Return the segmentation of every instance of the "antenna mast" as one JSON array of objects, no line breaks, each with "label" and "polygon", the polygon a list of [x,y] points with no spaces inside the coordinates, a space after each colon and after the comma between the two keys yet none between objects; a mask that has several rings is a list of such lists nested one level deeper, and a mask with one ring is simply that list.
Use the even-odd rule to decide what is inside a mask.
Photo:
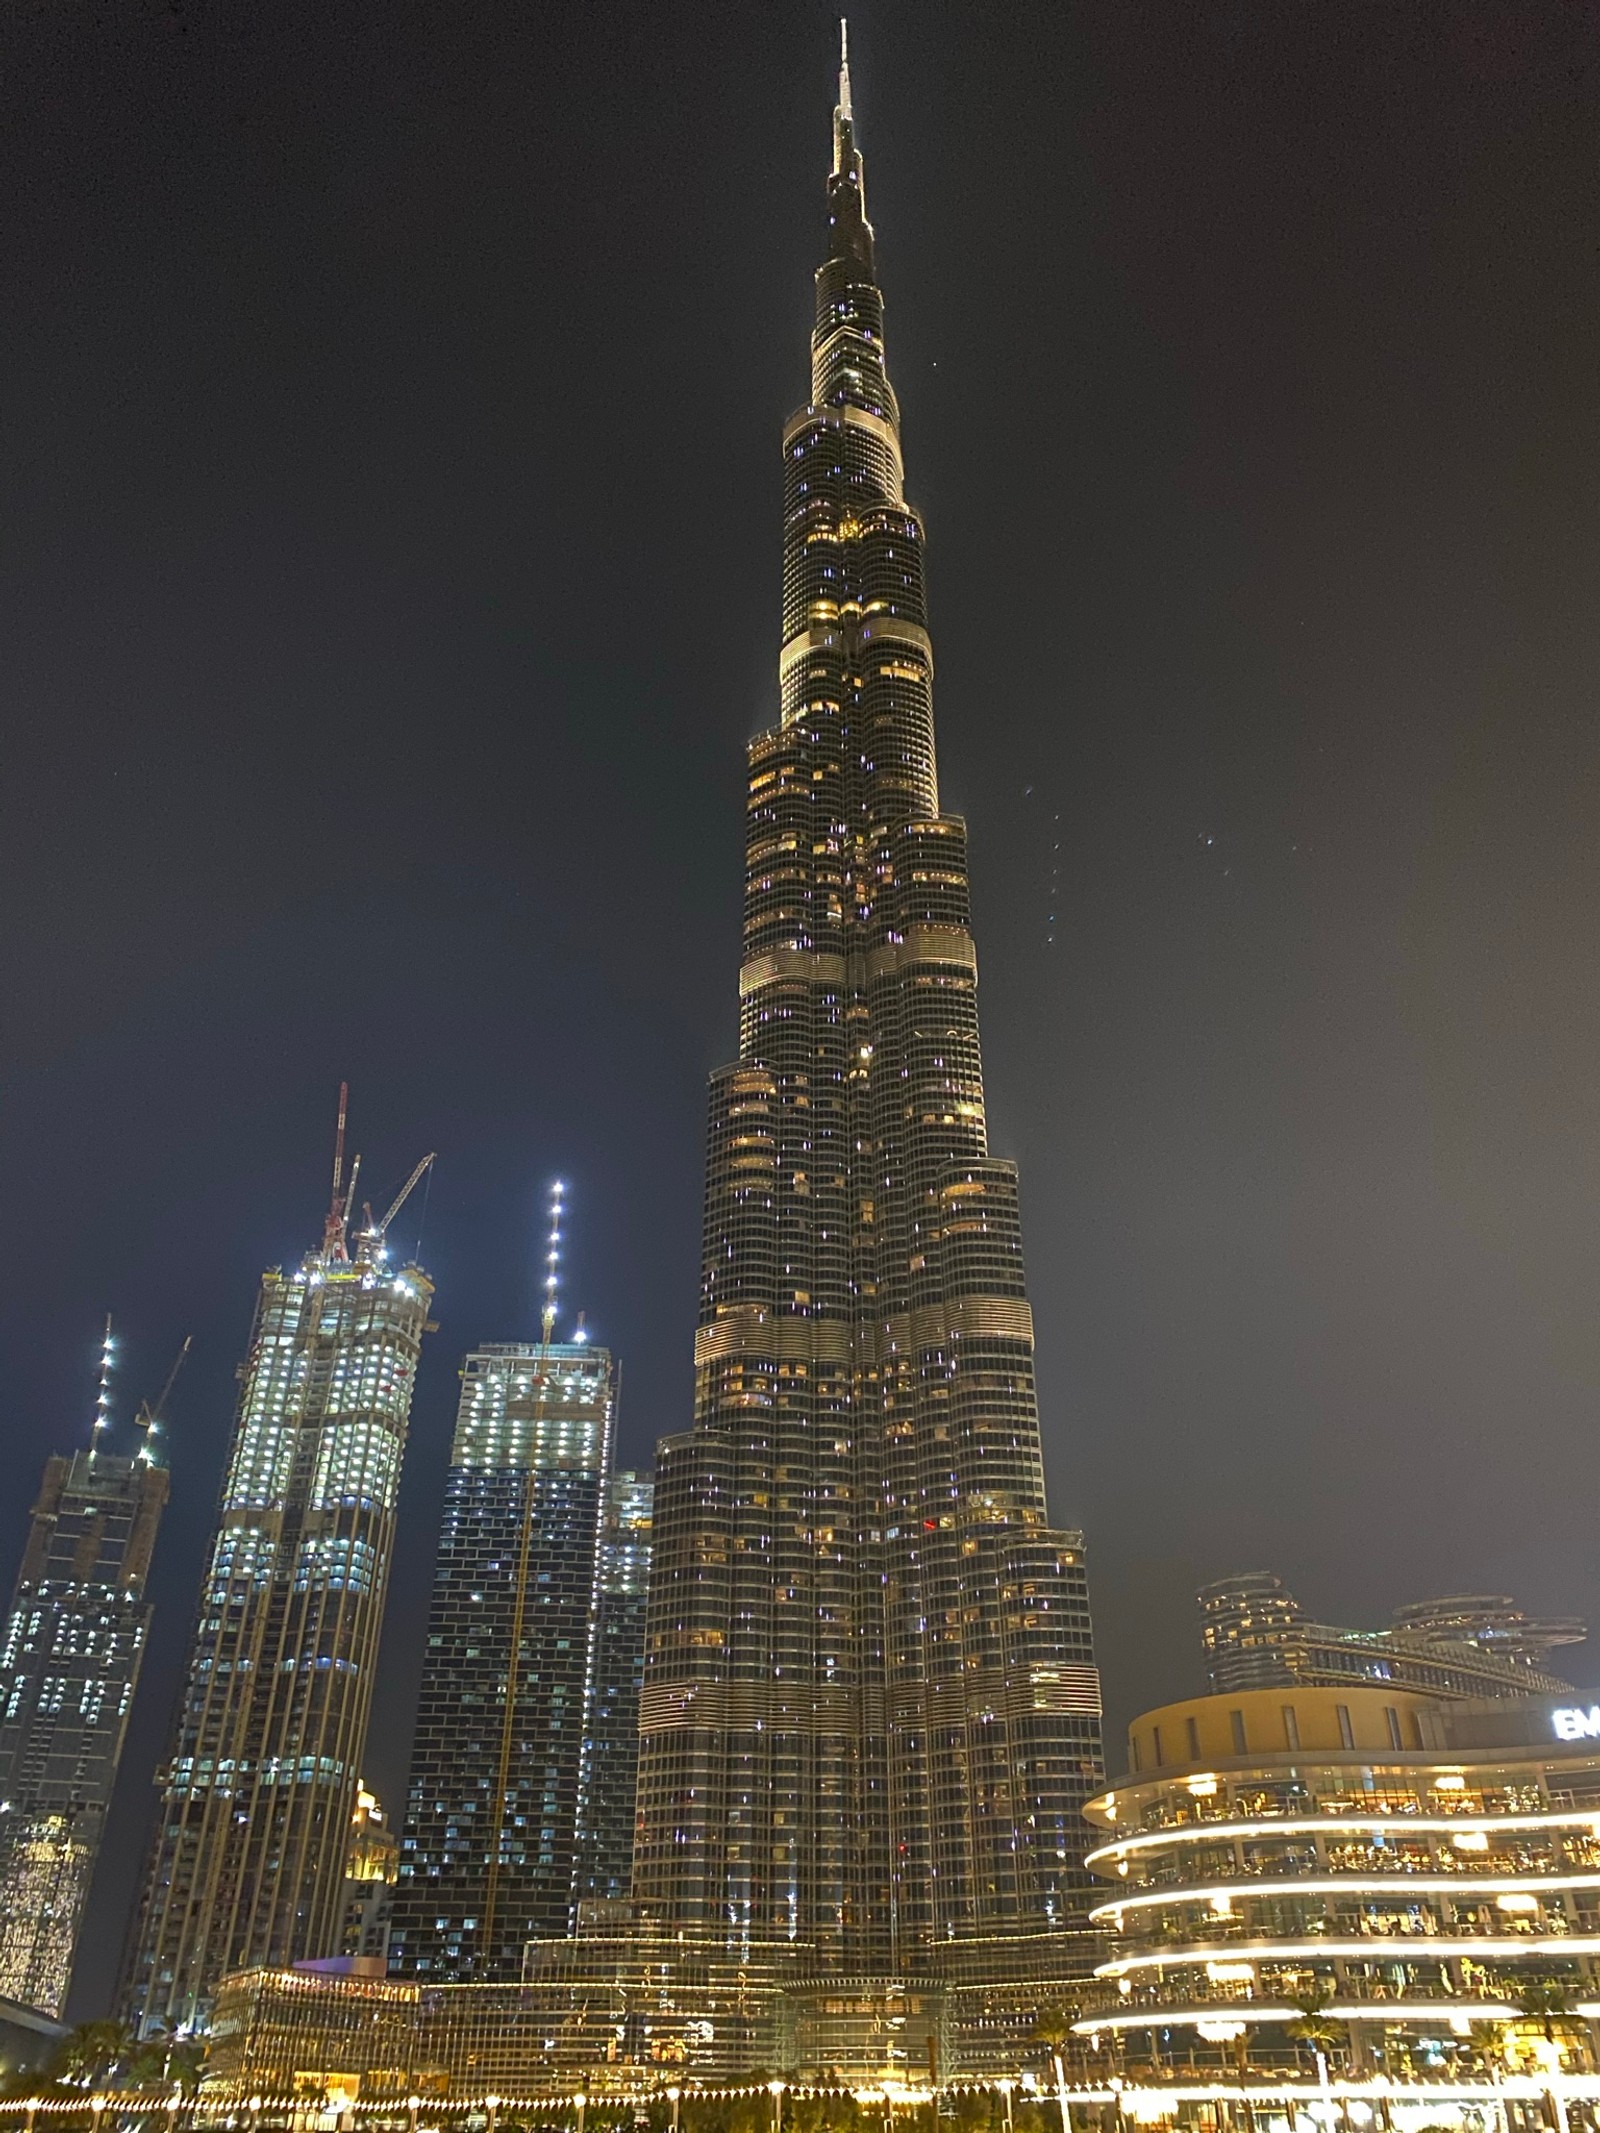
[{"label": "antenna mast", "polygon": [[90,1451],[91,1458],[99,1448],[102,1436],[109,1426],[111,1397],[110,1386],[114,1346],[112,1334],[112,1316],[108,1312],[106,1316],[98,1377],[98,1388],[94,1420],[92,1425]]},{"label": "antenna mast", "polygon": [[542,1314],[542,1345],[547,1350],[552,1338],[557,1310],[558,1276],[564,1187],[559,1179],[553,1184],[551,1194],[551,1222],[548,1240]]}]

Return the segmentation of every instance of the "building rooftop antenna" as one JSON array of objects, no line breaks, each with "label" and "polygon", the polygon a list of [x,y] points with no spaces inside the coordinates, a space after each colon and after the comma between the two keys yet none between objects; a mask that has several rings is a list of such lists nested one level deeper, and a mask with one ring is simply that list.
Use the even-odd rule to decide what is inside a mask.
[{"label": "building rooftop antenna", "polygon": [[109,1427],[111,1399],[110,1387],[114,1348],[112,1329],[112,1315],[107,1312],[98,1375],[98,1386],[94,1418],[91,1431],[90,1452],[91,1458],[99,1448],[104,1434]]},{"label": "building rooftop antenna", "polygon": [[552,1184],[550,1210],[551,1218],[547,1246],[542,1311],[542,1345],[548,1350],[554,1331],[557,1307],[564,1186],[558,1179]]}]

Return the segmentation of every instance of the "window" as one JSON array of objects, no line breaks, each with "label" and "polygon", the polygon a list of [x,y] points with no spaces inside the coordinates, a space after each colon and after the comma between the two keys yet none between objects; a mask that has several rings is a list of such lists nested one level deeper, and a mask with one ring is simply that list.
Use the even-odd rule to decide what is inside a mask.
[{"label": "window", "polygon": [[1243,1711],[1235,1709],[1229,1712],[1233,1750],[1236,1755],[1244,1755],[1247,1751],[1247,1743],[1245,1721]]},{"label": "window", "polygon": [[1391,1747],[1399,1751],[1403,1746],[1403,1738],[1399,1713],[1396,1707],[1385,1707],[1385,1715]]},{"label": "window", "polygon": [[1159,1726],[1154,1726],[1152,1730],[1153,1751],[1155,1763],[1159,1767],[1164,1761],[1161,1732]]},{"label": "window", "polygon": [[1288,1748],[1292,1750],[1299,1750],[1300,1740],[1296,1711],[1293,1705],[1282,1707],[1282,1713],[1285,1741]]},{"label": "window", "polygon": [[1348,1749],[1353,1748],[1355,1744],[1349,1708],[1340,1704],[1336,1709],[1341,1747]]},{"label": "window", "polygon": [[1188,1752],[1191,1760],[1199,1761],[1201,1754],[1197,1721],[1192,1715],[1185,1719]]}]

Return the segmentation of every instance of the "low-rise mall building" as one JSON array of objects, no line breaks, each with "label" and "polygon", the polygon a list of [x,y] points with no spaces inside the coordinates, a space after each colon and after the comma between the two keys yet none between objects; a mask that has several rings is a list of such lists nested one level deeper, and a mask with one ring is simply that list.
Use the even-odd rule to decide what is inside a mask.
[{"label": "low-rise mall building", "polygon": [[1107,1887],[1091,1916],[1107,1936],[1106,1956],[1073,2024],[1096,2062],[1135,2077],[1208,2069],[1272,2071],[1321,2055],[1341,2072],[1395,2074],[1592,2064],[1600,1975],[1600,1710],[1557,1699],[1446,1701],[1383,1686],[1240,1690],[1171,1704],[1139,1717],[1128,1732],[1128,1774],[1085,1809],[1102,1834],[1085,1862]]}]

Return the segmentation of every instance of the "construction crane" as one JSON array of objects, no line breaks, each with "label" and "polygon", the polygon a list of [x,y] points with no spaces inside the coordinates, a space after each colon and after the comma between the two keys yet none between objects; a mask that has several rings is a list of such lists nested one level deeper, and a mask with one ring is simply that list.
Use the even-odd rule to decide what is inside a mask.
[{"label": "construction crane", "polygon": [[166,1403],[192,1345],[192,1335],[184,1340],[159,1396],[153,1406],[147,1401],[143,1402],[135,1418],[135,1426],[143,1432],[143,1442],[137,1456],[145,1464],[155,1464],[156,1454],[152,1444],[152,1433],[159,1428],[163,1420]]},{"label": "construction crane", "polygon": [[417,1185],[436,1160],[436,1152],[430,1152],[419,1161],[381,1220],[374,1222],[369,1202],[364,1205],[365,1220],[364,1235],[376,1245],[382,1242],[391,1224]]},{"label": "construction crane", "polygon": [[356,1156],[351,1167],[348,1185],[344,1185],[343,1172],[348,1100],[348,1082],[340,1083],[330,1205],[325,1224],[323,1255],[326,1261],[341,1263],[348,1262],[347,1227],[360,1165],[360,1155]]}]

